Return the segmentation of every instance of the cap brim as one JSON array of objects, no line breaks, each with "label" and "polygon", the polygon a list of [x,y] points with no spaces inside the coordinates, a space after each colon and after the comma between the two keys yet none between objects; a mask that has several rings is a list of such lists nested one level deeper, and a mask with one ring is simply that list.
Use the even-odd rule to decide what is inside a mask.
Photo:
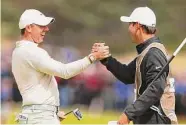
[{"label": "cap brim", "polygon": [[55,20],[55,18],[51,17],[46,17],[41,20],[34,23],[41,26],[46,26],[54,22]]},{"label": "cap brim", "polygon": [[120,19],[122,22],[132,22],[130,17],[125,16],[121,16]]}]

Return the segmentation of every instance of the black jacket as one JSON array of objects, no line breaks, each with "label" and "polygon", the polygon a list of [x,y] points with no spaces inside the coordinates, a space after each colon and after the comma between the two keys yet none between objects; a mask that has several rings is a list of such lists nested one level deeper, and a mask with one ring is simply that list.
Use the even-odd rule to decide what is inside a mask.
[{"label": "black jacket", "polygon": [[[168,75],[169,71],[169,67],[167,67],[165,71],[152,85],[148,86],[152,81],[155,77],[161,70],[164,65],[166,64],[167,60],[166,56],[162,53],[162,51],[156,48],[151,48],[147,53],[144,58],[142,62],[140,67],[142,78],[142,83],[141,87],[139,91],[141,96],[132,104],[127,106],[124,111],[127,116],[128,116],[129,120],[133,120],[135,124],[136,122],[137,124],[156,123],[165,123],[163,122],[157,122],[157,118],[155,117],[158,117],[155,111],[150,110],[150,106],[154,105],[160,108],[161,110],[160,102],[159,102],[165,88],[166,79]],[[133,84],[135,80],[136,62],[136,58],[131,62],[127,65],[126,64],[122,64],[112,57],[108,57],[100,62],[105,65],[108,70],[117,78],[121,81],[126,84]],[[136,48],[139,55],[148,45],[149,45],[154,42],[160,42],[159,38],[155,37],[152,37],[143,43],[136,46]],[[161,67],[161,68],[155,68],[157,67]],[[161,118],[158,118],[159,119],[161,120]]]}]

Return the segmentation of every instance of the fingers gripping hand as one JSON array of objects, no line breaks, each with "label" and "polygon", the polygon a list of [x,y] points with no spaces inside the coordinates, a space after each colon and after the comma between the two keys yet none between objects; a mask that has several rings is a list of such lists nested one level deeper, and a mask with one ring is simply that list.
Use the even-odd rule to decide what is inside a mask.
[{"label": "fingers gripping hand", "polygon": [[94,48],[93,47],[92,53],[98,61],[99,60],[100,60],[108,57],[112,55],[110,54],[109,50],[109,46],[104,46],[100,45],[102,46],[98,46]]},{"label": "fingers gripping hand", "polygon": [[97,52],[100,46],[101,47],[102,47],[106,44],[104,43],[94,43],[92,47],[92,52]]}]

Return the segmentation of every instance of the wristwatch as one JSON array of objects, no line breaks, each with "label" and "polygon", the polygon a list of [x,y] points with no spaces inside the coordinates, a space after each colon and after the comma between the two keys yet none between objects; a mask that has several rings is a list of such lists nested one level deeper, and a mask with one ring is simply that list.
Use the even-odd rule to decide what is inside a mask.
[{"label": "wristwatch", "polygon": [[96,59],[94,55],[90,54],[89,56],[88,54],[88,58],[91,63],[94,63],[92,62],[96,61]]}]

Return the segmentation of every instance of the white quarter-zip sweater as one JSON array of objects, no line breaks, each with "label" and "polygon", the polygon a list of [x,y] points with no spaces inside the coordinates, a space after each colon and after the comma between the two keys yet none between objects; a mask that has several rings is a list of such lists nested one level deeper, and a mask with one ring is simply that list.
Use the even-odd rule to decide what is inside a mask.
[{"label": "white quarter-zip sweater", "polygon": [[64,64],[53,59],[52,59],[44,49],[37,47],[39,46],[35,43],[30,41],[21,40],[23,41],[18,41],[12,55],[12,71],[21,94],[23,99],[23,106],[25,105],[38,104],[45,104],[50,105],[59,106],[59,94],[56,80],[55,80],[54,76],[57,76],[66,79],[70,78],[78,74],[86,68],[91,64],[88,58],[86,57],[77,61],[71,63],[65,64]]}]

